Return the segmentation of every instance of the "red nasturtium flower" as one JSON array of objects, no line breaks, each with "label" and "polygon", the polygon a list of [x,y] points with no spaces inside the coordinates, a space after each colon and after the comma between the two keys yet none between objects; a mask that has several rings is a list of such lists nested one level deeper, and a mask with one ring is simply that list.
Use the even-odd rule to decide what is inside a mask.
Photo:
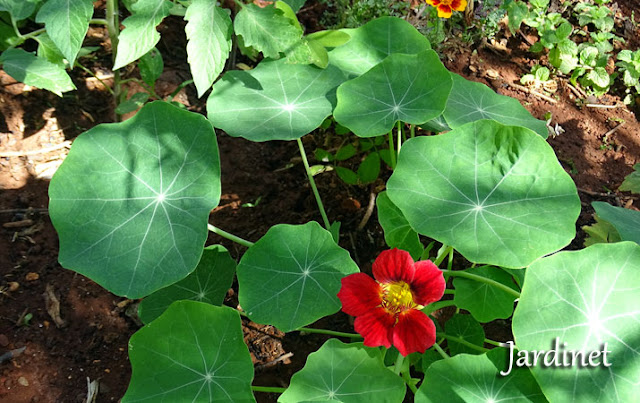
[{"label": "red nasturtium flower", "polygon": [[345,313],[356,317],[354,324],[355,330],[364,337],[364,345],[372,347],[383,346],[388,347],[395,346],[403,356],[416,352],[422,353],[436,342],[436,330],[434,324],[425,313],[420,311],[425,305],[439,300],[444,294],[445,282],[441,271],[430,260],[414,262],[409,253],[400,249],[384,250],[374,261],[372,269],[375,280],[363,273],[356,273],[342,278],[342,288],[337,295],[341,302]]},{"label": "red nasturtium flower", "polygon": [[425,0],[427,4],[431,5],[437,8],[438,13],[438,17],[446,18],[450,18],[453,10],[458,11],[464,11],[467,5],[467,0]]}]

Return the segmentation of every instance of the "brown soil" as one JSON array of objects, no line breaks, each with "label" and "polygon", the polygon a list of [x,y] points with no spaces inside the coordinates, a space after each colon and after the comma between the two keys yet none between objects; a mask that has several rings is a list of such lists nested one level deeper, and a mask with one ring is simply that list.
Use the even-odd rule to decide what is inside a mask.
[{"label": "brown soil", "polygon": [[[126,390],[130,376],[126,341],[140,327],[129,315],[132,302],[113,295],[91,281],[57,264],[57,236],[46,213],[48,178],[66,155],[67,147],[41,152],[50,146],[58,146],[96,124],[112,121],[113,111],[110,96],[92,78],[79,71],[72,72],[78,90],[61,98],[47,92],[25,87],[0,71],[0,153],[20,151],[25,155],[0,157],[0,222],[6,225],[0,231],[0,343],[0,353],[26,346],[24,353],[0,365],[0,402],[82,402],[86,397],[88,379],[100,381],[99,402],[118,401]],[[551,111],[553,125],[558,124],[565,132],[548,140],[579,188],[584,209],[577,223],[578,235],[569,248],[582,248],[584,234],[579,227],[593,222],[591,202],[597,200],[640,209],[640,201],[616,190],[635,163],[640,162],[640,124],[632,111],[625,107],[611,109],[579,107],[565,80],[558,80],[555,104],[521,91],[511,85],[535,62],[518,37],[511,37],[504,50],[482,45],[474,55],[467,45],[451,40],[444,46],[445,64],[453,71],[493,87],[497,92],[517,98],[538,118]],[[294,142],[253,143],[218,133],[222,167],[222,200],[211,216],[212,223],[255,242],[274,224],[320,220]],[[331,220],[342,221],[341,243],[365,272],[385,243],[374,215],[360,231],[356,230],[370,202],[370,193],[379,191],[382,181],[367,187],[346,186],[332,171],[315,177]],[[274,328],[244,321],[245,339],[256,365],[256,385],[286,386],[292,374],[303,366],[307,355],[316,350],[327,337],[317,335],[283,334]],[[167,95],[189,76],[184,49],[184,34],[178,34],[182,21],[171,17],[162,24],[162,40],[159,47],[165,58],[166,70],[157,91]],[[340,313],[320,321],[317,326],[352,332],[350,318]],[[511,337],[508,323],[502,320],[485,326],[489,338],[505,341]],[[193,111],[204,112],[204,99],[196,100],[194,88],[188,87],[177,98]],[[46,307],[47,286],[59,301],[61,322],[59,327]],[[89,69],[108,71],[108,55],[104,50],[97,59],[85,63]],[[223,243],[237,259],[245,249],[211,234],[209,243]],[[303,138],[308,153],[323,145],[324,136],[317,134]],[[310,6],[304,20],[316,25],[321,7]],[[630,16],[632,1],[620,1],[619,17]],[[606,96],[593,102],[608,105],[619,103],[619,96]],[[92,40],[103,44],[107,34],[96,29]],[[627,38],[629,43],[639,44],[637,28]],[[234,307],[238,301],[231,290],[225,302]],[[260,394],[259,401],[275,401],[276,396]],[[624,121],[623,125],[608,136],[604,135]],[[19,288],[9,291],[12,282]]]}]

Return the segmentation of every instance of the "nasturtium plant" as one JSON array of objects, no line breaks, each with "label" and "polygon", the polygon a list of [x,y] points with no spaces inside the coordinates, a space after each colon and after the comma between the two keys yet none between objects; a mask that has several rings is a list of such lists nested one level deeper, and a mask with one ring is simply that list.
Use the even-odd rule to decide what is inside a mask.
[{"label": "nasturtium plant", "polygon": [[378,217],[381,226],[384,232],[385,241],[389,247],[402,249],[408,251],[415,260],[419,259],[422,255],[424,248],[420,241],[419,236],[411,227],[409,223],[398,207],[393,204],[385,191],[378,194],[376,201]]},{"label": "nasturtium plant", "polygon": [[[534,365],[531,369],[542,390],[550,401],[603,401],[626,402],[635,398],[640,377],[640,352],[638,348],[638,335],[640,331],[640,292],[640,276],[640,246],[630,241],[611,244],[597,244],[579,251],[562,252],[539,260],[529,267],[519,302],[513,317],[513,331],[517,348],[527,350],[550,350],[558,341],[558,349],[565,351],[602,352],[597,358],[604,365],[598,368],[581,368],[579,363],[562,367]],[[608,351],[608,367],[605,362],[604,351]]]},{"label": "nasturtium plant", "polygon": [[244,254],[237,268],[237,275],[239,286],[239,302],[243,309],[252,320],[258,323],[271,324],[284,331],[290,331],[311,323],[324,316],[334,313],[340,309],[340,303],[336,295],[340,288],[340,279],[346,275],[360,271],[346,251],[338,246],[333,239],[330,232],[322,228],[315,221],[297,226],[283,224],[274,226]]},{"label": "nasturtium plant", "polygon": [[215,305],[221,305],[227,292],[231,286],[235,273],[236,263],[222,245],[212,245],[205,248],[196,269],[184,279],[167,287],[157,291],[146,297],[138,306],[138,316],[144,323],[148,324],[162,314],[173,302],[181,300],[194,300],[200,302],[204,302]]},{"label": "nasturtium plant", "polygon": [[504,357],[506,353],[505,349],[495,349],[489,353],[477,355],[460,354],[449,359],[440,360],[432,364],[425,372],[425,378],[416,395],[415,403],[433,403],[445,401],[458,403],[471,402],[527,401],[543,403],[547,401],[535,382],[528,369],[524,368],[520,369],[507,378],[498,374],[506,368]]},{"label": "nasturtium plant", "polygon": [[167,401],[214,402],[218,401],[255,402],[250,386],[254,373],[252,361],[247,347],[244,343],[240,317],[237,311],[228,307],[219,307],[200,302],[190,301],[176,301],[162,315],[133,335],[129,343],[129,352],[132,369],[131,382],[121,402],[150,402]]},{"label": "nasturtium plant", "polygon": [[505,126],[493,121],[483,120],[468,124],[441,135],[410,139],[402,146],[397,167],[387,184],[389,198],[400,208],[410,224],[417,232],[452,246],[470,261],[514,268],[524,267],[540,257],[558,250],[567,245],[575,235],[575,222],[580,211],[580,203],[574,183],[558,163],[551,147],[538,135],[525,128],[513,126]]},{"label": "nasturtium plant", "polygon": [[220,201],[220,170],[216,139],[212,126],[205,118],[182,110],[164,102],[159,101],[147,105],[130,120],[120,123],[98,125],[76,139],[67,159],[54,176],[49,187],[50,215],[60,239],[60,261],[63,266],[83,274],[117,294],[135,298],[142,297],[186,277],[197,265],[208,233],[207,224],[209,213]]},{"label": "nasturtium plant", "polygon": [[399,18],[383,17],[371,21],[358,28],[341,30],[350,36],[350,40],[346,43],[329,52],[329,60],[330,64],[339,68],[352,78],[361,75],[381,62],[391,54],[417,54],[432,48],[429,41],[409,23]]},{"label": "nasturtium plant", "polygon": [[[514,307],[515,294],[488,284],[475,281],[469,278],[457,277],[452,281],[456,291],[454,298],[457,307],[467,310],[477,321],[485,323],[497,319],[505,319],[510,317],[513,313]],[[507,287],[517,290],[517,287],[513,280],[513,277],[503,270],[499,268],[488,266],[482,266],[466,270],[467,273],[476,274],[500,283]]]},{"label": "nasturtium plant", "polygon": [[327,116],[332,113],[335,96],[335,88],[345,79],[337,68],[321,69],[310,65],[288,64],[285,59],[275,60],[266,60],[250,71],[229,71],[214,85],[207,103],[208,116],[212,123],[232,136],[242,137],[254,141],[281,140],[291,140],[299,138],[320,126]]},{"label": "nasturtium plant", "polygon": [[337,90],[337,103],[334,113],[336,121],[352,130],[354,134],[363,137],[373,137],[389,132],[398,121],[416,124],[424,123],[440,115],[444,109],[451,87],[450,74],[442,64],[434,50],[429,50],[413,55],[393,54],[359,77],[343,83]]},{"label": "nasturtium plant", "polygon": [[548,137],[548,132],[545,122],[534,118],[516,99],[498,94],[483,84],[467,80],[452,72],[453,84],[443,115],[447,125],[453,129],[474,121],[485,119],[490,119],[506,125],[519,126],[529,128],[544,138]]},{"label": "nasturtium plant", "polygon": [[446,322],[445,327],[446,334],[454,337],[449,337],[447,341],[451,355],[455,355],[463,353],[468,353],[473,354],[478,350],[471,346],[482,346],[485,338],[485,334],[483,329],[479,322],[470,315],[462,314],[456,314]]},{"label": "nasturtium plant", "polygon": [[[305,401],[337,401],[348,403],[379,401],[396,402],[402,401],[406,392],[406,387],[402,379],[380,365],[384,358],[379,349],[365,347],[359,343],[344,344],[336,339],[330,339],[318,351],[309,355],[304,368],[292,377],[290,387],[283,393],[278,401],[282,403],[295,403]],[[362,385],[371,385],[364,389]],[[370,384],[375,378],[375,385]]]}]

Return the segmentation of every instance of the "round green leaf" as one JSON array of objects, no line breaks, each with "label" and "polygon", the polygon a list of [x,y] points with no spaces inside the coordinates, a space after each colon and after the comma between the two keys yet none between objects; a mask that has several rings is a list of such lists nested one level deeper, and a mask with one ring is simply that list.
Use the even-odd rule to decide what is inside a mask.
[{"label": "round green leaf", "polygon": [[417,232],[452,246],[471,261],[513,268],[526,266],[536,259],[566,246],[575,236],[575,223],[581,208],[575,184],[559,164],[552,149],[540,136],[522,127],[504,126],[496,122],[483,120],[471,123],[441,135],[410,139],[402,146],[397,167],[387,184],[389,198],[400,208],[410,224]]},{"label": "round green leaf", "polygon": [[218,204],[220,196],[220,170],[217,144],[212,125],[203,117],[162,102],[154,102],[144,106],[133,118],[121,123],[99,125],[81,135],[75,140],[70,153],[52,179],[49,189],[49,212],[60,239],[59,260],[62,266],[83,274],[114,293],[132,298],[140,298],[183,278],[193,271],[199,261],[208,232],[207,226],[210,210]]},{"label": "round green leaf", "polygon": [[345,403],[396,402],[402,402],[406,391],[406,387],[402,379],[384,367],[383,360],[380,350],[366,348],[360,343],[345,344],[336,339],[329,339],[318,351],[309,355],[303,369],[298,372],[292,377],[290,385],[277,401],[281,403],[296,403],[304,401],[337,401]]},{"label": "round green leaf", "polygon": [[379,222],[384,232],[385,241],[390,248],[398,248],[409,252],[414,260],[418,260],[422,255],[424,248],[419,239],[418,235],[410,226],[407,220],[398,207],[394,205],[389,198],[386,191],[377,194],[376,203]]},{"label": "round green leaf", "polygon": [[604,202],[593,202],[592,205],[599,218],[608,222],[617,230],[622,240],[627,241],[632,241],[640,244],[640,212],[620,207],[616,207]]},{"label": "round green leaf", "polygon": [[248,349],[244,343],[240,317],[236,310],[226,307],[218,307],[204,303],[192,301],[179,301],[174,303],[157,319],[134,334],[129,343],[129,353],[132,369],[131,381],[122,402],[255,402],[251,389],[251,384],[253,377],[253,365]]},{"label": "round green leaf", "polygon": [[383,61],[359,77],[344,83],[338,88],[337,95],[338,102],[334,114],[336,121],[352,130],[359,137],[373,137],[389,132],[399,120],[407,123],[420,124],[439,116],[444,109],[451,87],[450,73],[443,65],[434,51],[430,50],[417,54],[392,54]]},{"label": "round green leaf", "polygon": [[[456,314],[445,323],[445,331],[448,336],[452,336],[463,340],[474,345],[482,347],[484,344],[485,334],[482,327],[471,315],[461,314]],[[453,339],[447,339],[447,342],[451,355],[456,355],[462,353],[477,353],[477,350]]]},{"label": "round green leaf", "polygon": [[237,275],[239,286],[239,303],[253,321],[273,325],[285,332],[293,330],[313,322],[340,309],[341,304],[336,296],[341,286],[341,278],[349,274],[358,272],[358,268],[347,252],[335,243],[330,233],[322,228],[316,221],[301,225],[275,225],[244,254],[237,268]]},{"label": "round green leaf", "polygon": [[[527,270],[526,280],[513,319],[513,330],[517,347],[521,350],[550,350],[557,337],[562,351],[577,350],[588,353],[605,348],[610,352],[606,360],[611,366],[581,368],[577,365],[566,367],[547,367],[539,364],[531,369],[545,394],[551,401],[618,402],[636,401],[640,382],[640,270],[640,246],[630,241],[612,244],[596,244],[580,251],[562,252],[535,262]],[[604,359],[601,355],[596,361],[602,364]]]},{"label": "round green leaf", "polygon": [[548,131],[545,122],[534,118],[516,99],[496,93],[484,84],[467,80],[456,74],[451,73],[453,80],[453,84],[444,113],[447,124],[453,129],[471,122],[484,119],[491,119],[506,125],[521,126],[532,130],[544,138],[548,137]]},{"label": "round green leaf", "polygon": [[[513,313],[515,297],[507,292],[485,283],[462,277],[456,277],[453,281],[456,292],[454,298],[455,305],[462,309],[468,310],[477,321],[485,323],[498,319],[506,319]],[[485,277],[517,290],[517,286],[514,284],[513,279],[509,274],[499,268],[487,266],[479,267],[468,269],[467,272]]]},{"label": "round green leaf", "polygon": [[546,402],[545,398],[536,384],[530,372],[525,369],[511,372],[509,376],[503,377],[498,373],[505,370],[503,364],[506,349],[495,349],[486,354],[478,355],[461,354],[449,359],[440,360],[431,364],[425,372],[424,381],[419,389],[415,399],[416,403],[442,402],[461,403],[480,403],[512,401],[517,402]]},{"label": "round green leaf", "polygon": [[345,44],[336,48],[329,53],[330,64],[339,68],[349,76],[358,76],[364,73],[393,53],[416,54],[431,49],[429,41],[407,21],[396,17],[383,17],[371,21],[359,28],[341,30],[352,38]]},{"label": "round green leaf", "polygon": [[236,264],[224,247],[220,245],[213,245],[205,248],[197,267],[192,273],[182,280],[158,291],[148,296],[139,304],[138,311],[139,317],[146,325],[160,316],[173,302],[180,300],[193,300],[208,303],[214,305],[221,305],[227,292],[231,286],[235,272]]},{"label": "round green leaf", "polygon": [[299,138],[317,128],[332,111],[331,92],[344,80],[341,72],[335,68],[320,69],[309,65],[287,64],[285,59],[275,61],[265,60],[254,69],[249,71],[229,71],[214,86],[207,103],[208,116],[215,126],[222,129],[230,135],[236,137],[242,137],[254,141],[281,140],[291,140]]}]

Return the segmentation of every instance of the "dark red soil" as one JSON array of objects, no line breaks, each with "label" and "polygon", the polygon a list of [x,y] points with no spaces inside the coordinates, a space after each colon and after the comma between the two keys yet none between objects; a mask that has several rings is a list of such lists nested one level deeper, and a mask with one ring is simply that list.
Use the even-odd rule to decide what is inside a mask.
[{"label": "dark red soil", "polygon": [[[130,376],[126,341],[140,326],[129,316],[131,301],[112,295],[88,279],[62,268],[57,262],[57,236],[46,213],[48,180],[42,170],[59,162],[68,151],[64,148],[45,153],[0,158],[0,223],[5,224],[28,219],[23,226],[0,229],[0,287],[7,287],[0,295],[0,353],[26,346],[24,353],[0,365],[0,402],[82,402],[86,397],[87,379],[100,381],[99,402],[117,401],[124,395]],[[581,248],[585,236],[579,227],[593,222],[591,202],[597,200],[639,209],[638,199],[616,190],[624,178],[640,160],[640,124],[633,112],[625,107],[610,109],[580,108],[562,79],[553,104],[510,86],[536,61],[525,51],[521,39],[511,37],[504,52],[487,46],[479,47],[474,55],[468,45],[449,40],[442,50],[447,67],[463,76],[492,86],[497,92],[517,98],[538,118],[551,111],[553,124],[559,124],[566,132],[548,140],[579,188],[584,210],[578,221],[578,236],[569,248]],[[255,242],[275,223],[303,223],[320,218],[300,160],[297,147],[293,142],[253,143],[218,133],[222,167],[222,200],[211,216],[211,223]],[[69,140],[98,123],[112,121],[113,111],[110,95],[80,71],[73,71],[77,91],[60,98],[45,91],[27,89],[0,71],[0,151],[34,151]],[[316,177],[330,219],[342,222],[340,245],[349,251],[364,272],[370,270],[370,263],[385,244],[375,213],[362,230],[356,230],[369,204],[370,194],[380,192],[383,181],[367,187],[347,186],[332,171]],[[292,373],[303,367],[307,354],[316,350],[327,337],[315,335],[283,334],[276,329],[245,321],[245,339],[256,365],[256,385],[286,386]],[[163,23],[160,47],[167,65],[157,91],[166,95],[189,76],[184,50],[184,37],[177,33],[182,22],[172,17]],[[50,286],[59,301],[63,327],[57,327],[45,305],[46,286]],[[340,313],[320,321],[316,326],[352,332],[350,318]],[[192,111],[204,112],[204,99],[196,99],[194,89],[188,86],[177,98]],[[505,341],[510,338],[509,323],[502,321],[485,325],[488,338]],[[310,159],[313,149],[324,146],[324,136],[317,134],[303,138]],[[237,259],[245,249],[211,234],[209,243],[223,243]],[[303,20],[316,30],[320,7],[313,4]],[[94,71],[110,65],[106,51],[101,52],[98,59],[85,64]],[[630,16],[632,1],[620,1],[619,17]],[[608,95],[597,102],[612,105],[620,98]],[[638,29],[630,34],[627,41],[638,46]],[[624,125],[604,140],[603,135],[624,120]],[[233,307],[238,303],[232,291],[225,302]],[[95,41],[104,43],[105,33],[96,29]],[[275,401],[275,396],[262,395],[260,401]],[[12,282],[18,283],[16,290],[8,291]],[[24,315],[33,315],[25,324]],[[242,206],[254,202],[254,207]]]}]

